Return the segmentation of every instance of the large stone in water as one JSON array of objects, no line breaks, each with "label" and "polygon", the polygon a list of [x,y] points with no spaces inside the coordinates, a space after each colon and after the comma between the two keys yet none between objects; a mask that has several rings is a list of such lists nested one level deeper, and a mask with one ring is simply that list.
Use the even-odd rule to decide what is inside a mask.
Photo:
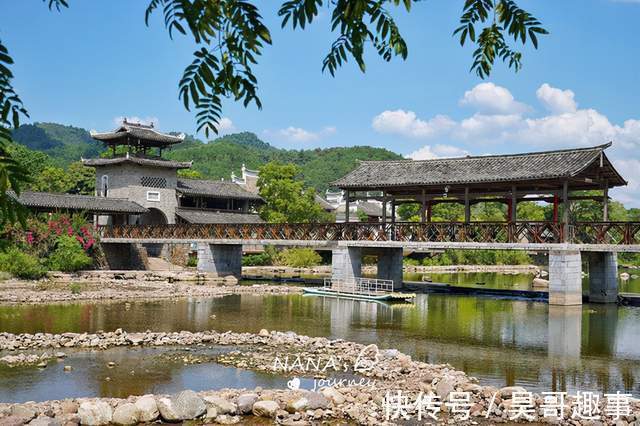
[{"label": "large stone in water", "polygon": [[246,393],[248,394],[243,394],[238,397],[237,404],[238,414],[246,414],[251,413],[254,404],[258,399],[258,395],[254,393]]},{"label": "large stone in water", "polygon": [[94,401],[92,402],[83,402],[78,409],[78,415],[80,420],[80,424],[90,426],[95,426],[108,425],[112,420],[112,414],[113,414],[111,406],[107,403],[103,401]]},{"label": "large stone in water", "polygon": [[138,414],[139,410],[134,404],[130,403],[125,403],[120,405],[114,410],[112,422],[117,425],[121,425],[125,426],[134,425],[138,424],[139,417]]},{"label": "large stone in water", "polygon": [[204,398],[205,404],[209,406],[214,407],[219,415],[230,414],[235,414],[237,410],[237,405],[223,398],[215,396],[205,396]]},{"label": "large stone in water", "polygon": [[46,416],[41,416],[43,417],[38,417],[33,420],[28,424],[31,426],[61,426],[61,423],[57,420],[53,418]]},{"label": "large stone in water", "polygon": [[447,397],[455,388],[455,382],[456,384],[455,378],[449,376],[445,376],[440,379],[435,388],[435,393],[439,396],[441,401],[445,401]]},{"label": "large stone in water", "polygon": [[323,394],[316,392],[307,392],[305,395],[308,401],[308,408],[313,410],[320,409],[324,409],[328,407],[329,402],[327,398]]},{"label": "large stone in water", "polygon": [[156,400],[161,417],[168,421],[177,421],[194,419],[204,414],[207,409],[203,400],[194,392],[190,390],[186,390],[169,398],[163,397]]},{"label": "large stone in water", "polygon": [[151,422],[157,419],[159,415],[159,412],[154,395],[144,395],[135,402],[135,405],[138,410],[138,418],[140,422]]},{"label": "large stone in water", "polygon": [[263,401],[259,401],[255,402],[252,408],[253,415],[260,417],[275,418],[277,412],[279,408],[279,404],[274,401],[267,400]]},{"label": "large stone in water", "polygon": [[26,405],[14,405],[11,409],[10,414],[13,416],[22,418],[27,422],[37,416],[36,410],[30,406]]},{"label": "large stone in water", "polygon": [[508,387],[504,387],[499,390],[499,394],[502,399],[508,399],[512,398],[514,392],[515,393],[522,393],[527,392],[525,388],[518,386],[510,386]]},{"label": "large stone in water", "polygon": [[3,426],[22,426],[28,422],[28,420],[27,420],[22,417],[11,415],[12,416],[4,417],[1,419],[2,423]]},{"label": "large stone in water", "polygon": [[345,396],[338,390],[333,387],[326,387],[322,389],[321,388],[321,393],[327,398],[331,400],[334,404],[338,405],[343,404],[346,400]]}]

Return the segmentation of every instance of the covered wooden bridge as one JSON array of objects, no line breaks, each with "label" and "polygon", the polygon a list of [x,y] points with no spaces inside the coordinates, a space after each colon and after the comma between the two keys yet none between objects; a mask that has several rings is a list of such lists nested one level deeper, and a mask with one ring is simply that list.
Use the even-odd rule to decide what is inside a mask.
[{"label": "covered wooden bridge", "polygon": [[[557,242],[635,244],[635,233],[624,224],[608,223],[608,189],[627,184],[608,159],[604,152],[612,143],[594,147],[508,155],[474,156],[416,161],[411,160],[391,161],[364,161],[352,172],[335,182],[346,194],[347,205],[354,200],[375,198],[383,203],[383,222],[396,223],[396,206],[408,203],[419,203],[421,223],[431,223],[433,206],[444,203],[456,203],[464,206],[464,227],[457,222],[423,229],[438,233],[460,234],[460,230],[467,231],[461,240],[474,236],[485,242],[493,242],[498,234],[504,234],[505,242]],[[472,226],[471,205],[497,202],[507,205],[505,221]],[[588,199],[602,204],[602,221],[579,224],[571,218],[571,202]],[[517,204],[524,201],[552,203],[554,216],[548,221],[539,222],[517,218]],[[574,194],[578,191],[595,191],[597,195]],[[610,235],[608,240],[607,231],[618,235]],[[388,204],[391,211],[387,218]]]},{"label": "covered wooden bridge", "polygon": [[[347,205],[357,199],[377,200],[383,203],[383,218],[379,223],[351,223],[348,212],[343,223],[287,224],[252,223],[222,224],[185,224],[154,226],[115,226],[102,229],[103,243],[144,243],[195,242],[199,243],[199,268],[220,273],[240,273],[240,258],[243,244],[304,245],[333,250],[333,273],[337,276],[360,276],[362,255],[378,255],[378,277],[402,283],[402,249],[427,250],[446,248],[539,250],[549,252],[550,274],[550,303],[565,305],[582,303],[582,253],[586,253],[590,267],[590,297],[592,301],[613,302],[617,297],[617,251],[640,251],[640,222],[608,222],[608,189],[627,184],[604,153],[611,143],[594,147],[519,154],[466,157],[417,161],[364,161],[353,171],[334,183],[346,192]],[[505,221],[496,222],[471,221],[471,205],[487,202],[507,204]],[[553,216],[544,222],[517,218],[517,204],[524,201],[552,203]],[[572,219],[571,204],[579,200],[590,200],[602,203],[602,221],[578,222]],[[432,222],[432,208],[439,203],[458,203],[464,206],[464,221]],[[421,222],[396,222],[396,207],[404,203],[419,203]]]}]

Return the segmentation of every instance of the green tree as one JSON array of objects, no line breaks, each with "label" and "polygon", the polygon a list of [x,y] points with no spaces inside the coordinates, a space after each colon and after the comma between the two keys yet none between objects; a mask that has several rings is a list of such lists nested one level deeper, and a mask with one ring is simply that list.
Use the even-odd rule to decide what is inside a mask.
[{"label": "green tree", "polygon": [[52,166],[47,166],[35,178],[30,187],[33,191],[48,192],[64,193],[70,190],[72,186],[72,183],[70,177],[64,169]]},{"label": "green tree", "polygon": [[67,170],[67,172],[70,184],[70,188],[66,191],[74,194],[93,195],[95,192],[95,182],[96,176],[94,168],[85,166],[79,161],[70,164]]},{"label": "green tree", "polygon": [[187,179],[204,179],[205,177],[200,171],[193,169],[182,169],[178,171],[178,177],[184,178]]},{"label": "green tree", "polygon": [[260,211],[260,215],[266,222],[285,223],[297,223],[320,222],[328,221],[330,217],[315,200],[315,190],[311,188],[306,188],[303,181],[298,179],[300,168],[292,164],[283,164],[275,162],[270,162],[261,168],[257,184],[259,189],[259,194],[265,202]]}]

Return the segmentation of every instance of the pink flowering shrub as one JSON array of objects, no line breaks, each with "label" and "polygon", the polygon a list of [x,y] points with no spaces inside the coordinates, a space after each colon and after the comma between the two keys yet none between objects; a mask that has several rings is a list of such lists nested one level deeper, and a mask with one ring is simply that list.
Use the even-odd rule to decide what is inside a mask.
[{"label": "pink flowering shrub", "polygon": [[[87,222],[86,218],[78,214],[71,215],[65,214],[43,214],[29,217],[24,228],[18,224],[5,226],[1,236],[5,247],[13,247],[18,250],[39,259],[43,265],[48,265],[53,269],[62,264],[60,241],[65,241],[66,248],[71,246],[69,241],[73,241],[84,256],[79,257],[91,259],[94,255],[98,240],[98,234],[92,224]],[[88,263],[84,260],[78,263],[86,267]]]}]

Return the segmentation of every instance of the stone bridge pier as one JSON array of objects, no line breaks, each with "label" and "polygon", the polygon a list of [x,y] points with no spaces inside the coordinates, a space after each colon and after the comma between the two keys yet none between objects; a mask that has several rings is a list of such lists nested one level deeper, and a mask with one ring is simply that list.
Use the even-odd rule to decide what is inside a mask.
[{"label": "stone bridge pier", "polygon": [[239,279],[241,278],[242,270],[242,244],[219,244],[197,243],[197,271],[210,272],[215,274],[220,277],[232,275]]},{"label": "stone bridge pier", "polygon": [[368,248],[348,246],[346,247],[341,247],[332,250],[332,276],[337,278],[344,277],[362,277],[362,256],[377,256],[377,278],[382,279],[393,280],[395,289],[400,289],[403,285],[403,249],[400,247],[383,247]]},{"label": "stone bridge pier", "polygon": [[618,295],[617,266],[617,252],[581,252],[577,250],[551,250],[549,254],[549,305],[582,305],[583,294],[582,289],[582,270],[583,258],[588,263],[589,277],[589,303],[615,303]]}]

